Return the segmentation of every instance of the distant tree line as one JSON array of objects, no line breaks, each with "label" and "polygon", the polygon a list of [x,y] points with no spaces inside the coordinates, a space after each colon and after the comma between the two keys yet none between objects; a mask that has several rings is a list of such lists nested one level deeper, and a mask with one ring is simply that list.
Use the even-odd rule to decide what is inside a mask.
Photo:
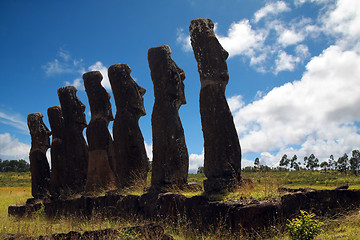
[{"label": "distant tree line", "polygon": [[304,170],[309,170],[313,171],[316,170],[321,169],[325,171],[332,170],[338,171],[344,174],[350,173],[356,175],[360,174],[360,150],[352,150],[352,156],[350,157],[345,153],[344,155],[335,160],[333,155],[330,155],[329,159],[320,163],[318,157],[317,159],[313,153],[309,156],[305,156],[302,164],[299,160],[295,154],[291,159],[285,153],[280,160],[278,167],[274,168],[268,167],[269,166],[260,165],[260,161],[257,157],[254,162],[254,167],[246,167],[242,170],[246,172],[263,171],[287,171],[291,170],[295,171]]},{"label": "distant tree line", "polygon": [[30,171],[30,164],[24,160],[23,159],[19,160],[4,160],[0,159],[0,172],[26,172]]}]

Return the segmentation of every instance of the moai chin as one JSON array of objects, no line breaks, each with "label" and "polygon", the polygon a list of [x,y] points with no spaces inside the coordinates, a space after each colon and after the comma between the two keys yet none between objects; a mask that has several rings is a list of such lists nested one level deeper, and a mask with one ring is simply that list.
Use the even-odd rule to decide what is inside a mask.
[{"label": "moai chin", "polygon": [[228,54],[226,50],[222,48],[214,33],[214,23],[209,19],[197,19],[191,21],[190,30],[191,43],[196,60],[198,64],[198,70],[200,77],[201,84],[200,97],[200,110],[202,127],[204,139],[204,171],[207,178],[204,182],[204,188],[207,193],[220,192],[232,189],[237,182],[240,181],[241,165],[241,150],[239,140],[233,120],[225,95],[225,89],[229,79],[228,71],[226,61]]},{"label": "moai chin", "polygon": [[85,186],[88,167],[88,147],[83,135],[83,130],[87,125],[84,112],[85,110],[85,105],[80,101],[76,95],[77,89],[72,86],[68,86],[57,89],[64,120],[64,145],[66,157],[67,176],[65,180],[70,191],[70,194],[74,194],[82,192]]},{"label": "moai chin", "polygon": [[66,160],[67,156],[65,151],[64,134],[65,130],[64,121],[61,108],[60,106],[54,106],[47,109],[48,118],[52,134],[52,139],[50,151],[51,158],[51,162],[50,187],[50,192],[53,198],[57,198],[62,195],[66,195],[68,189],[66,181],[67,177],[67,169]]},{"label": "moai chin", "polygon": [[113,141],[108,129],[109,122],[113,120],[112,110],[110,100],[110,95],[101,84],[103,77],[99,71],[91,71],[83,75],[85,90],[88,96],[91,114],[91,119],[86,130],[87,139],[89,148],[89,158],[87,178],[85,188],[85,192],[95,192],[112,189],[115,187],[115,177],[110,164],[114,161]]},{"label": "moai chin", "polygon": [[113,93],[116,106],[117,109],[113,126],[114,149],[115,157],[115,161],[114,172],[117,179],[117,185],[121,188],[135,184],[146,183],[148,168],[148,159],[145,148],[144,141],[141,131],[138,124],[140,117],[146,115],[146,114],[143,102],[143,95],[145,94],[146,90],[139,86],[132,78],[130,74],[132,69],[126,64],[116,64],[109,67],[108,74]]},{"label": "moai chin", "polygon": [[31,147],[29,156],[30,164],[31,176],[32,190],[31,188],[32,196],[36,199],[41,199],[49,197],[50,179],[50,170],[48,161],[46,155],[47,150],[50,146],[50,137],[51,133],[43,122],[43,115],[40,113],[33,113],[28,115],[27,120],[28,127],[30,131],[31,139]]},{"label": "moai chin", "polygon": [[168,45],[161,46],[149,49],[148,54],[148,61],[151,72],[151,76],[154,86],[155,101],[151,118],[153,138],[153,155],[152,168],[151,189],[156,191],[168,186],[174,185],[182,188],[186,186],[188,173],[189,159],[188,152],[185,141],[184,132],[179,115],[178,111],[181,105],[186,104],[183,82],[185,78],[185,73],[174,61],[171,57],[171,51]]}]

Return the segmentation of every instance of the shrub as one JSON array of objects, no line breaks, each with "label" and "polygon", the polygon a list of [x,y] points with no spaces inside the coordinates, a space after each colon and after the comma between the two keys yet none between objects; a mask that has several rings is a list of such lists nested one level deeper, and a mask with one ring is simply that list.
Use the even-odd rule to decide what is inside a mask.
[{"label": "shrub", "polygon": [[300,215],[296,218],[295,218],[290,221],[291,220],[287,220],[290,222],[286,225],[290,235],[291,239],[308,240],[314,239],[315,236],[319,234],[322,230],[322,227],[321,227],[323,223],[317,220],[313,219],[315,216],[315,214],[310,214],[305,211],[300,210]]}]

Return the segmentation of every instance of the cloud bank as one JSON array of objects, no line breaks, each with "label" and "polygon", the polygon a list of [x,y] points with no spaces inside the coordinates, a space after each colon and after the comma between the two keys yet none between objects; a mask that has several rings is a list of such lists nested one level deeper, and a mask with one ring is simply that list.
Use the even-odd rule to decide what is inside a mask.
[{"label": "cloud bank", "polygon": [[4,160],[16,160],[21,159],[28,160],[29,151],[30,149],[30,145],[22,143],[16,138],[15,138],[8,133],[3,133],[5,134],[0,134],[0,158]]}]

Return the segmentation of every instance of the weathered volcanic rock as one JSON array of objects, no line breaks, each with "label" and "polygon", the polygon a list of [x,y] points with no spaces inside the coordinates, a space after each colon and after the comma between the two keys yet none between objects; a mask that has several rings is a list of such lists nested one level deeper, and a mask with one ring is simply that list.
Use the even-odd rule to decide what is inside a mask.
[{"label": "weathered volcanic rock", "polygon": [[65,181],[67,186],[71,192],[68,194],[75,194],[83,191],[85,186],[88,167],[88,147],[83,135],[83,130],[87,125],[84,112],[85,110],[85,105],[80,101],[76,95],[77,89],[71,85],[58,89],[58,94],[61,106],[64,122],[63,142],[65,151],[67,172],[66,177],[63,181]]},{"label": "weathered volcanic rock", "polygon": [[66,155],[65,151],[64,136],[65,128],[64,123],[64,119],[62,115],[62,111],[60,106],[49,107],[47,111],[48,119],[50,124],[52,135],[52,141],[50,150],[51,158],[51,163],[52,169],[51,167],[50,182],[50,192],[52,196],[56,198],[63,194],[63,192],[66,192],[66,182],[65,180],[67,176]]},{"label": "weathered volcanic rock", "polygon": [[145,148],[144,141],[141,131],[138,124],[140,117],[146,115],[146,114],[143,102],[143,95],[145,94],[146,90],[139,86],[132,78],[130,74],[132,69],[126,64],[116,64],[109,67],[108,72],[110,82],[113,92],[117,110],[113,126],[114,148],[115,158],[114,171],[119,187],[125,187],[137,182],[138,184],[141,182],[146,184],[146,180],[148,168],[148,159]]},{"label": "weathered volcanic rock", "polygon": [[114,188],[115,184],[115,177],[110,165],[114,160],[113,141],[108,129],[109,122],[113,120],[113,118],[110,100],[110,95],[101,84],[103,77],[99,71],[93,71],[84,74],[83,76],[85,89],[88,96],[91,114],[91,120],[87,128],[86,132],[89,148],[89,158],[87,180],[86,179],[85,191],[92,192]]},{"label": "weathered volcanic rock", "polygon": [[161,46],[149,49],[148,54],[148,60],[152,79],[154,86],[155,101],[151,118],[153,137],[153,154],[151,188],[156,190],[166,186],[176,185],[180,187],[185,186],[187,182],[189,159],[188,153],[185,141],[184,132],[178,112],[181,105],[186,104],[183,82],[185,78],[185,73],[174,61],[171,57],[171,51],[168,45]]},{"label": "weathered volcanic rock", "polygon": [[31,137],[31,147],[29,156],[31,173],[32,193],[33,198],[45,198],[49,196],[50,180],[50,170],[48,161],[46,156],[46,152],[50,145],[50,137],[51,133],[43,122],[43,115],[40,113],[33,113],[28,115],[27,120],[28,127],[30,131]]},{"label": "weathered volcanic rock", "polygon": [[147,224],[132,226],[134,227],[126,227],[114,229],[115,228],[110,228],[98,230],[86,231],[84,233],[73,231],[66,233],[57,233],[55,234],[36,237],[32,237],[25,234],[18,233],[14,234],[4,234],[3,240],[46,240],[64,240],[103,239],[140,239],[144,239],[171,240],[175,239],[170,235],[166,234],[163,228],[159,225],[155,223],[145,223]]},{"label": "weathered volcanic rock", "polygon": [[191,42],[196,61],[198,62],[198,70],[200,77],[201,84],[200,99],[200,110],[202,127],[204,139],[204,170],[205,174],[208,179],[204,181],[204,188],[206,192],[215,192],[231,188],[233,184],[240,180],[241,160],[241,150],[238,137],[233,120],[225,95],[225,89],[229,78],[226,61],[228,54],[222,47],[218,41],[214,33],[214,23],[209,19],[197,19],[191,21],[190,30]]}]

